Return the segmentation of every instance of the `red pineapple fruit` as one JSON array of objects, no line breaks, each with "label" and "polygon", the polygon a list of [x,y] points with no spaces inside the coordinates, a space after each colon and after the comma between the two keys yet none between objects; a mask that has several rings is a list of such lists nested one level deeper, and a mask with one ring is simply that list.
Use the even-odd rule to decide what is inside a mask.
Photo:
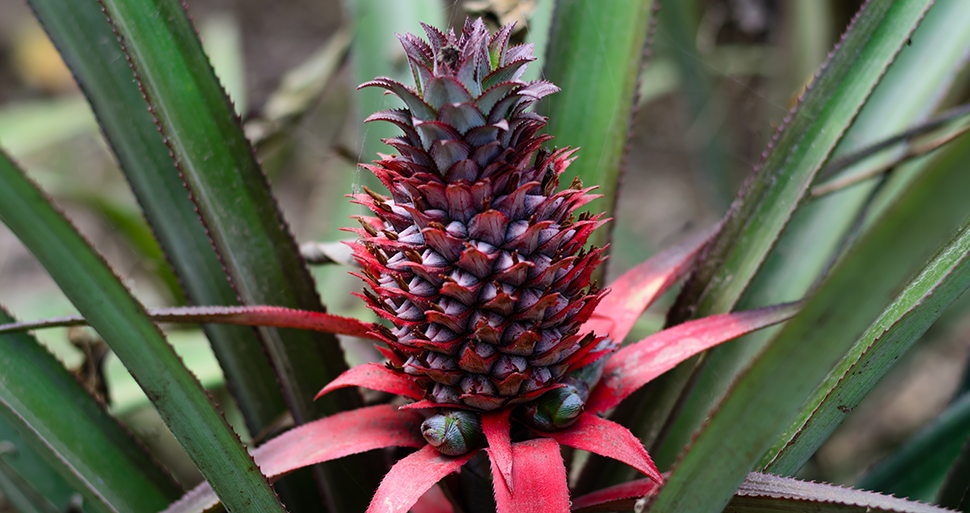
[{"label": "red pineapple fruit", "polygon": [[528,402],[557,385],[567,372],[578,369],[614,348],[609,341],[579,331],[605,293],[590,282],[591,272],[603,261],[603,248],[583,249],[591,232],[605,222],[601,215],[573,214],[576,210],[596,197],[577,180],[560,192],[559,179],[575,150],[548,151],[540,146],[553,137],[539,134],[547,119],[527,109],[537,100],[560,89],[544,80],[527,83],[519,79],[532,56],[532,45],[508,46],[511,25],[490,36],[481,20],[467,21],[460,36],[424,25],[430,44],[411,34],[400,36],[416,82],[413,89],[382,76],[359,87],[382,87],[401,98],[408,108],[375,113],[366,121],[390,121],[402,129],[402,136],[384,140],[400,154],[383,156],[372,165],[366,165],[390,191],[391,199],[367,189],[353,199],[373,211],[376,217],[360,217],[359,241],[352,244],[367,287],[361,296],[377,314],[393,323],[394,328],[379,327],[376,333],[387,345],[388,366],[414,379],[432,403],[482,411]]}]

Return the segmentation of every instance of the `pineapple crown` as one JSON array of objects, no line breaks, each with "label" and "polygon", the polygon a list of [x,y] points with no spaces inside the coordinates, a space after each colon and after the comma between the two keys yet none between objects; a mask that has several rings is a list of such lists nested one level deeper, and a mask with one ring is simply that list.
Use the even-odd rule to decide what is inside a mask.
[{"label": "pineapple crown", "polygon": [[493,174],[504,164],[519,168],[543,142],[550,140],[551,136],[535,136],[547,119],[527,110],[535,101],[560,89],[547,81],[522,82],[520,78],[529,62],[534,60],[532,43],[509,47],[509,39],[514,23],[506,26],[490,37],[482,19],[472,22],[468,19],[459,38],[452,30],[446,34],[431,26],[422,24],[431,44],[409,33],[397,35],[405,50],[415,83],[413,89],[384,76],[365,83],[359,87],[382,87],[402,99],[408,108],[379,112],[369,117],[364,122],[381,120],[392,122],[403,130],[403,136],[384,140],[409,161],[409,167],[417,172],[426,172],[448,183],[464,179],[474,182]]},{"label": "pineapple crown", "polygon": [[604,248],[583,248],[591,232],[604,223],[601,217],[573,212],[596,197],[576,179],[569,188],[557,192],[560,176],[572,160],[572,150],[549,151],[540,146],[552,137],[538,133],[547,119],[528,110],[535,101],[559,89],[546,81],[523,82],[520,78],[532,56],[532,45],[508,46],[511,24],[490,37],[481,19],[466,22],[460,36],[424,25],[430,44],[411,34],[400,36],[414,76],[414,89],[382,76],[359,87],[381,87],[401,98],[408,108],[378,112],[367,119],[393,122],[404,134],[384,141],[400,152],[362,166],[374,173],[390,191],[391,199],[367,189],[352,198],[372,211],[376,217],[360,217],[359,241],[350,244],[362,269],[358,275],[367,285],[362,295],[370,308],[393,324],[393,328],[377,326],[373,333],[385,342],[388,365],[422,389],[429,405],[447,405],[484,411],[526,403],[563,384],[566,374],[581,368],[615,348],[600,337],[580,331],[605,293],[590,283],[590,275],[603,258]]}]

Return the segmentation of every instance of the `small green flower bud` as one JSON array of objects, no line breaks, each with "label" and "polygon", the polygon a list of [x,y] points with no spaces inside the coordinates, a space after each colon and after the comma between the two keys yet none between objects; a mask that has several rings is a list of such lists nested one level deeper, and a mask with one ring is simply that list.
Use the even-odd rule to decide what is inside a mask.
[{"label": "small green flower bud", "polygon": [[463,410],[442,410],[441,412],[426,419],[422,424],[421,429],[422,434],[428,443],[437,449],[440,453],[452,456],[458,456],[466,453],[481,443],[483,434],[480,417],[477,413]]},{"label": "small green flower bud", "polygon": [[524,420],[540,431],[553,431],[565,428],[575,423],[584,409],[585,401],[589,394],[587,385],[581,380],[575,380],[569,379],[566,387],[555,389],[543,394],[540,398],[524,407]]}]

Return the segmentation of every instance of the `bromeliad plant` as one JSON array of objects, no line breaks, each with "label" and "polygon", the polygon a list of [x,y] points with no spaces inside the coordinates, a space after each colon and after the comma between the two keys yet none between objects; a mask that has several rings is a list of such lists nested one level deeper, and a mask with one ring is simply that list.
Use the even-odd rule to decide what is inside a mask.
[{"label": "bromeliad plant", "polygon": [[[559,90],[551,82],[522,80],[533,46],[510,44],[511,25],[490,35],[481,20],[467,21],[459,34],[424,25],[428,41],[408,33],[400,37],[415,82],[412,88],[383,76],[360,86],[385,88],[407,106],[368,117],[396,125],[403,134],[384,140],[398,152],[366,166],[389,191],[390,198],[366,188],[352,199],[370,210],[351,244],[365,288],[360,296],[383,321],[373,324],[325,313],[247,142],[207,63],[181,5],[169,1],[103,0],[107,23],[97,5],[38,0],[31,3],[76,73],[192,301],[215,306],[145,311],[82,238],[8,159],[0,159],[0,217],[40,259],[79,309],[83,318],[17,324],[0,311],[6,368],[0,375],[0,405],[5,417],[96,510],[198,512],[222,503],[230,511],[283,511],[269,484],[301,468],[341,458],[342,467],[325,465],[277,484],[287,508],[320,508],[311,498],[319,484],[329,510],[391,512],[494,508],[502,512],[630,509],[635,498],[653,511],[708,511],[756,509],[942,511],[919,503],[748,471],[794,474],[838,421],[824,415],[865,395],[853,366],[887,368],[893,357],[884,344],[910,345],[969,284],[970,229],[965,221],[948,241],[966,208],[942,209],[959,203],[959,166],[966,143],[924,171],[825,277],[804,307],[755,358],[735,359],[734,384],[709,419],[691,424],[690,372],[704,373],[691,357],[742,335],[791,318],[798,308],[791,304],[733,312],[792,217],[849,125],[867,121],[863,107],[899,51],[925,16],[934,34],[965,9],[959,2],[904,1],[867,3],[717,230],[694,237],[649,259],[602,289],[592,280],[608,249],[586,244],[608,219],[579,210],[596,198],[578,177],[562,190],[559,181],[578,154],[572,149],[547,149],[546,118],[532,110],[538,100]],[[124,362],[208,481],[182,497],[145,455],[27,334],[27,328],[89,322]],[[247,452],[152,322],[204,322],[252,431],[264,431],[284,403],[298,426]],[[568,66],[569,34],[582,34],[586,20],[604,31],[603,19],[643,28],[632,54],[639,55],[652,12],[649,3],[608,2],[589,20],[587,7],[563,0],[555,14],[560,37],[550,42],[550,76]],[[666,330],[620,348],[642,311],[691,271]],[[664,477],[644,446],[669,452],[658,428],[680,422],[688,436],[705,421],[687,455]],[[375,340],[386,361],[346,368],[334,337],[314,338],[320,332]],[[620,465],[590,457],[570,496],[562,445],[604,456]],[[922,236],[888,265],[872,263],[896,244],[900,231]],[[968,481],[954,470],[940,501],[957,506]],[[133,130],[124,118],[145,96],[152,114]],[[491,465],[491,484],[484,490],[474,488],[484,450]],[[275,374],[281,390],[260,391],[246,382]],[[390,394],[364,407],[354,385]],[[119,48],[102,49],[105,30],[118,34]],[[202,223],[168,222],[198,210]],[[74,415],[48,414],[51,402]],[[576,105],[568,90],[557,106]],[[141,90],[130,87],[129,61]],[[970,46],[962,40],[951,44],[954,54]],[[631,481],[628,467],[647,477]],[[635,393],[650,383],[653,396]]]}]

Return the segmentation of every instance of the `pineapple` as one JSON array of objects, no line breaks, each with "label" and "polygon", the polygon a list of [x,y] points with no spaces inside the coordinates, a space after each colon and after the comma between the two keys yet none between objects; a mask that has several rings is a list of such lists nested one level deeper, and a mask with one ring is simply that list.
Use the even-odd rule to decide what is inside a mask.
[{"label": "pineapple", "polygon": [[559,386],[566,374],[590,363],[614,348],[610,341],[579,330],[606,292],[591,284],[591,272],[604,260],[604,248],[583,248],[592,231],[606,222],[601,215],[574,215],[574,211],[597,197],[577,179],[560,192],[559,177],[574,158],[568,149],[550,151],[540,146],[552,138],[538,133],[547,119],[527,109],[536,101],[560,89],[542,80],[529,83],[519,80],[532,56],[532,45],[509,46],[512,24],[490,36],[481,20],[467,21],[459,37],[424,25],[429,43],[411,34],[400,36],[414,76],[414,89],[382,76],[359,87],[382,87],[401,98],[408,108],[375,113],[367,121],[389,121],[402,129],[403,135],[384,141],[398,151],[364,167],[374,173],[391,193],[390,199],[367,189],[352,198],[372,211],[376,217],[359,217],[358,241],[352,244],[366,287],[361,296],[372,310],[395,326],[376,328],[389,367],[414,379],[431,403],[475,411],[489,411],[530,401]]}]

